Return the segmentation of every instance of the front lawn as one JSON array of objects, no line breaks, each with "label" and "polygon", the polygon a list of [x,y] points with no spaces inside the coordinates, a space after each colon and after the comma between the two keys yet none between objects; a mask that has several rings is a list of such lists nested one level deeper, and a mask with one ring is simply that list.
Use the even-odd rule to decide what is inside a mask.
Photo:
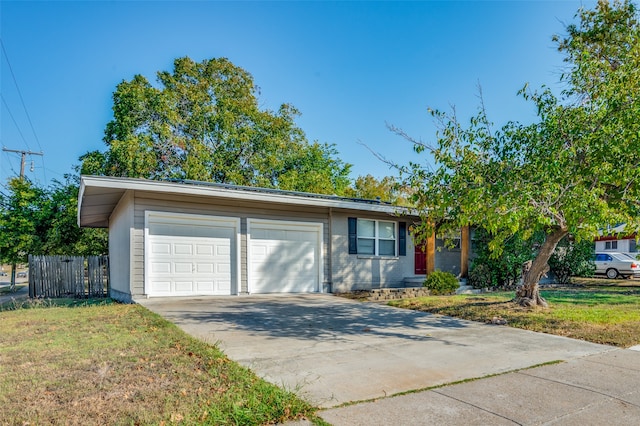
[{"label": "front lawn", "polygon": [[537,308],[533,309],[520,307],[509,301],[515,296],[513,292],[492,293],[476,295],[434,296],[393,301],[389,304],[393,306],[418,310],[481,322],[490,322],[494,317],[506,319],[508,326],[580,339],[596,343],[612,345],[624,348],[640,344],[640,287],[577,287],[569,288],[541,290],[541,294],[551,304],[549,309]]},{"label": "front lawn", "polygon": [[264,381],[229,359],[215,347],[192,338],[173,325],[139,305],[125,305],[101,301],[73,307],[50,307],[48,303],[38,308],[0,311],[0,424],[216,424],[240,424],[247,425],[271,423],[304,417],[313,418],[315,409],[291,393]]}]

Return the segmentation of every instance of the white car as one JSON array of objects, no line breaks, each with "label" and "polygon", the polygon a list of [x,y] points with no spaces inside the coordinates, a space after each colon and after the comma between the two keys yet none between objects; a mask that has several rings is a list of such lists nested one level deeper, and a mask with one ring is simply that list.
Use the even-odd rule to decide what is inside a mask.
[{"label": "white car", "polygon": [[620,276],[625,278],[632,277],[640,277],[640,261],[638,261],[626,254],[615,252],[599,252],[595,254],[594,261],[596,267],[595,274],[603,274],[612,279],[616,278]]}]

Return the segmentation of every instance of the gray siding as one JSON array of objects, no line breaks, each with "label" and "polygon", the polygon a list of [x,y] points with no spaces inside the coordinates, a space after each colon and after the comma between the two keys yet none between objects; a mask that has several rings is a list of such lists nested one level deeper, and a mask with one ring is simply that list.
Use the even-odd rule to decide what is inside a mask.
[{"label": "gray siding", "polygon": [[126,296],[130,293],[131,283],[131,256],[132,248],[131,233],[133,229],[133,197],[131,192],[127,192],[120,200],[110,217],[109,222],[109,243],[110,265],[110,282],[111,292],[110,296],[118,300],[129,302],[130,298]]},{"label": "gray siding", "polygon": [[239,217],[241,221],[241,239],[240,292],[247,292],[247,219],[251,218],[322,223],[324,232],[322,246],[324,263],[323,268],[325,280],[329,277],[328,246],[328,210],[320,208],[303,208],[297,207],[294,212],[287,206],[275,204],[264,204],[257,206],[252,202],[232,201],[221,199],[213,200],[209,198],[175,196],[167,197],[135,193],[135,202],[133,241],[133,265],[132,294],[136,296],[144,295],[144,239],[145,211],[156,211],[232,217]]},{"label": "gray siding", "polygon": [[393,216],[360,212],[334,212],[332,216],[332,251],[333,279],[332,292],[341,292],[365,289],[393,287],[400,287],[404,285],[404,278],[414,276],[414,249],[411,238],[407,235],[407,255],[392,257],[349,254],[348,249],[348,217],[357,217],[361,219],[373,219],[398,222],[403,221],[410,223],[406,219],[402,219]]},{"label": "gray siding", "polygon": [[461,248],[452,248],[446,247],[444,239],[436,239],[435,268],[437,270],[452,273],[457,276],[461,273]]}]

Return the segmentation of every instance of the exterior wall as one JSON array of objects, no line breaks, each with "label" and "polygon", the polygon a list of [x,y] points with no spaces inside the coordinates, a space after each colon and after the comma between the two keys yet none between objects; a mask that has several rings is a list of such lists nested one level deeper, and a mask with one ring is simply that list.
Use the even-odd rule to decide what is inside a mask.
[{"label": "exterior wall", "polygon": [[331,244],[332,248],[331,261],[333,274],[332,279],[332,292],[343,292],[364,289],[370,289],[390,287],[403,287],[405,278],[414,275],[414,248],[411,239],[407,234],[406,256],[392,256],[394,257],[349,254],[348,245],[348,217],[357,217],[361,219],[373,219],[400,222],[410,222],[405,219],[387,215],[355,211],[351,212],[335,211],[331,213]]},{"label": "exterior wall", "polygon": [[[638,254],[638,245],[634,239],[620,239],[616,240],[604,240],[595,242],[595,251],[600,252],[607,251],[634,254]],[[612,248],[606,249],[606,243],[617,242],[617,248]]]},{"label": "exterior wall", "polygon": [[125,302],[130,302],[131,286],[131,234],[133,230],[133,193],[127,192],[120,200],[113,212],[109,220],[110,288],[110,296],[115,299]]},{"label": "exterior wall", "polygon": [[[463,238],[462,234],[457,247],[450,248],[446,246],[444,239],[440,238],[432,237],[433,241],[433,271],[438,270],[452,273],[461,278],[465,278],[463,268],[462,254]],[[473,249],[473,239],[475,232],[474,228],[470,228],[467,237],[467,274],[475,256]],[[421,251],[422,256],[429,257],[425,250],[427,250],[427,242],[425,242]],[[415,277],[426,277],[426,274],[414,274]],[[427,265],[429,262],[427,259]],[[427,269],[429,268],[428,264]]]},{"label": "exterior wall", "polygon": [[444,239],[436,239],[435,269],[438,270],[452,273],[457,276],[461,273],[461,250],[459,247],[453,248],[446,247]]},{"label": "exterior wall", "polygon": [[289,206],[274,204],[262,204],[258,206],[254,203],[241,201],[215,200],[209,198],[178,196],[167,197],[136,193],[135,198],[132,263],[132,282],[131,291],[134,296],[143,296],[145,291],[144,286],[144,244],[145,210],[157,211],[233,217],[240,217],[240,248],[241,257],[240,266],[240,293],[246,293],[248,289],[247,278],[247,219],[250,218],[323,223],[323,235],[322,239],[323,263],[324,288],[328,288],[331,275],[329,270],[328,257],[328,210],[321,208],[296,208],[296,211],[291,211]]}]

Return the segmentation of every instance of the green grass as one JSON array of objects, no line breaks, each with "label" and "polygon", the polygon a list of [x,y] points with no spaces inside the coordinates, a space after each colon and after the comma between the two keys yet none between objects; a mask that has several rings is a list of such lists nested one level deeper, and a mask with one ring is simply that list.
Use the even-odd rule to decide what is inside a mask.
[{"label": "green grass", "polygon": [[266,382],[247,369],[230,360],[215,347],[192,338],[167,321],[138,305],[124,305],[101,300],[97,301],[67,301],[60,307],[51,302],[36,303],[35,309],[18,309],[0,312],[2,331],[0,335],[0,424],[181,424],[244,425],[267,424],[305,417],[320,422],[314,415],[316,409],[291,392]]},{"label": "green grass", "polygon": [[500,317],[507,320],[509,326],[540,332],[570,337],[598,343],[622,347],[629,347],[640,343],[640,287],[589,287],[542,290],[541,293],[551,305],[548,309],[537,308],[533,309],[520,307],[511,301],[514,295],[510,292],[475,295],[435,296],[389,302],[393,306],[413,309],[482,322],[490,322],[493,317]]}]

